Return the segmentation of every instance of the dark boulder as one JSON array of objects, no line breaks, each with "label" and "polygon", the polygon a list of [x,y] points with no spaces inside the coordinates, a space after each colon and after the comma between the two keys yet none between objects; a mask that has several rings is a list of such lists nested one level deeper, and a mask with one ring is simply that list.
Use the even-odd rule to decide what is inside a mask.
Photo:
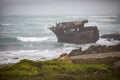
[{"label": "dark boulder", "polygon": [[111,71],[107,68],[102,68],[98,70],[93,74],[98,74],[109,73]]},{"label": "dark boulder", "polygon": [[120,40],[120,34],[105,34],[100,37],[102,38],[108,38],[109,41],[111,39],[116,40]]},{"label": "dark boulder", "polygon": [[86,51],[85,49],[84,54],[90,54],[103,53],[110,51],[109,50],[107,47],[107,46],[102,45],[104,46],[99,45],[97,46],[90,46]]},{"label": "dark boulder", "polygon": [[112,51],[120,51],[120,44],[116,44],[118,45],[110,46],[101,45],[93,46],[95,45],[90,46],[87,50],[83,51],[82,51],[81,47],[80,49],[76,49],[72,50],[69,54],[69,56],[74,56],[86,54],[92,54],[105,53]]},{"label": "dark boulder", "polygon": [[119,70],[120,72],[120,61],[118,61],[114,63],[112,69],[113,70]]},{"label": "dark boulder", "polygon": [[83,54],[82,49],[80,47],[79,49],[75,49],[70,52],[69,55],[70,56],[75,56]]},{"label": "dark boulder", "polygon": [[120,51],[120,44],[118,44],[114,46],[108,46],[109,51]]}]

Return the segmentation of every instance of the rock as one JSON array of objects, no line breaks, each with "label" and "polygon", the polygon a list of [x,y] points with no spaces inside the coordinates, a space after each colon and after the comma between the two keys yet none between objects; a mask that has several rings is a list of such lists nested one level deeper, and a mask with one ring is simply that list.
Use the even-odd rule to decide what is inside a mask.
[{"label": "rock", "polygon": [[42,58],[40,59],[47,59],[44,57]]},{"label": "rock", "polygon": [[98,70],[93,74],[99,74],[106,73],[110,72],[110,70],[106,68],[102,68]]},{"label": "rock", "polygon": [[109,51],[120,51],[120,44],[118,44],[114,46],[108,46]]},{"label": "rock", "polygon": [[70,56],[75,56],[83,54],[82,53],[82,49],[80,47],[79,49],[75,49],[70,52],[69,55]]},{"label": "rock", "polygon": [[118,61],[114,63],[112,69],[115,70],[120,70],[120,61]]},{"label": "rock", "polygon": [[58,60],[63,61],[64,61],[71,64],[72,62],[72,61],[68,55],[67,53],[63,53],[65,54],[61,54],[59,58],[58,59]]},{"label": "rock", "polygon": [[74,56],[86,54],[92,54],[105,53],[112,51],[120,51],[120,44],[116,44],[118,45],[112,46],[99,45],[95,46],[93,45],[88,48],[87,50],[83,51],[82,51],[80,47],[80,49],[76,49],[72,50],[69,54],[69,56]]},{"label": "rock", "polygon": [[18,57],[14,57],[13,59],[20,59]]},{"label": "rock", "polygon": [[100,37],[103,38],[108,38],[109,41],[111,39],[116,40],[120,40],[120,34],[116,33],[118,34],[105,34]]},{"label": "rock", "polygon": [[104,53],[109,51],[107,47],[108,46],[103,46],[100,45],[96,46],[90,46],[86,51],[85,49],[84,54],[93,54],[100,53]]},{"label": "rock", "polygon": [[64,53],[60,55],[60,58],[68,55],[67,53]]}]

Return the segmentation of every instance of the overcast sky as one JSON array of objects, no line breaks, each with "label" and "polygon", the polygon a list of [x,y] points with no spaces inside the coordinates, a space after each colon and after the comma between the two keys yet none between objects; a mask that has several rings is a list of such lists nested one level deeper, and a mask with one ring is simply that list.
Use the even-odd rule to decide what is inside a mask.
[{"label": "overcast sky", "polygon": [[120,0],[0,0],[0,15],[106,15],[119,14],[120,12]]}]

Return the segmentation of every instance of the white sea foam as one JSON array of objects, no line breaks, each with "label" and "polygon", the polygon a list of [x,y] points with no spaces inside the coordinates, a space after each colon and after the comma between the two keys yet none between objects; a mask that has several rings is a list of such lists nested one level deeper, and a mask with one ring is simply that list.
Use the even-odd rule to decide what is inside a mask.
[{"label": "white sea foam", "polygon": [[109,19],[105,18],[107,19],[97,19],[95,20],[104,21],[116,21],[116,19]]},{"label": "white sea foam", "polygon": [[49,37],[44,37],[40,38],[36,37],[17,37],[18,40],[28,42],[33,42],[44,41],[49,39]]},{"label": "white sea foam", "polygon": [[90,23],[86,23],[85,26],[98,26],[100,24],[93,22],[88,22]]},{"label": "white sea foam", "polygon": [[115,17],[119,17],[116,15],[112,15],[108,16],[91,16],[89,17],[100,18],[106,18]]},{"label": "white sea foam", "polygon": [[106,39],[101,39],[101,38],[95,43],[86,44],[80,45],[70,44],[64,43],[66,44],[60,45],[62,46],[54,49],[52,49],[46,50],[48,49],[42,50],[17,50],[13,51],[15,50],[9,51],[1,51],[0,54],[0,64],[3,64],[14,63],[18,62],[23,59],[38,60],[48,60],[56,58],[58,58],[60,54],[65,53],[70,53],[73,49],[77,49],[81,47],[83,51],[84,50],[86,50],[86,49],[90,47],[88,46],[95,45],[107,45],[107,46],[111,45],[115,45],[119,43],[120,43],[120,41],[113,40],[109,41]]},{"label": "white sea foam", "polygon": [[108,41],[107,39],[99,39],[96,43],[96,44],[101,45],[105,45],[109,46],[119,44],[120,42],[120,41],[116,40],[112,40]]},{"label": "white sea foam", "polygon": [[0,25],[7,26],[13,25],[9,23],[8,23],[4,23]]},{"label": "white sea foam", "polygon": [[80,16],[65,16],[65,18],[78,18],[82,16]]},{"label": "white sea foam", "polygon": [[73,49],[71,48],[72,49],[68,48],[64,48],[66,49],[60,48],[59,49],[51,50],[24,50],[10,51],[6,51],[0,52],[0,64],[4,64],[13,63],[19,62],[19,61],[24,59],[37,60],[42,60],[40,61],[44,60],[48,60],[56,58],[58,58],[60,54],[71,51]]}]

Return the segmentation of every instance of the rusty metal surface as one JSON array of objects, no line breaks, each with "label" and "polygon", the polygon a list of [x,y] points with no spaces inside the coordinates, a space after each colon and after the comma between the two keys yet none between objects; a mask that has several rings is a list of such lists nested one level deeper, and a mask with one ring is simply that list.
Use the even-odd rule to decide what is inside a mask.
[{"label": "rusty metal surface", "polygon": [[78,21],[66,22],[58,23],[57,25],[57,22],[55,28],[54,26],[49,29],[53,32],[54,32],[54,33],[56,36],[58,40],[58,42],[72,43],[79,44],[92,43],[96,42],[99,38],[99,32],[96,26],[90,26],[84,27],[84,24],[88,22],[88,20],[84,20],[82,21]]}]

